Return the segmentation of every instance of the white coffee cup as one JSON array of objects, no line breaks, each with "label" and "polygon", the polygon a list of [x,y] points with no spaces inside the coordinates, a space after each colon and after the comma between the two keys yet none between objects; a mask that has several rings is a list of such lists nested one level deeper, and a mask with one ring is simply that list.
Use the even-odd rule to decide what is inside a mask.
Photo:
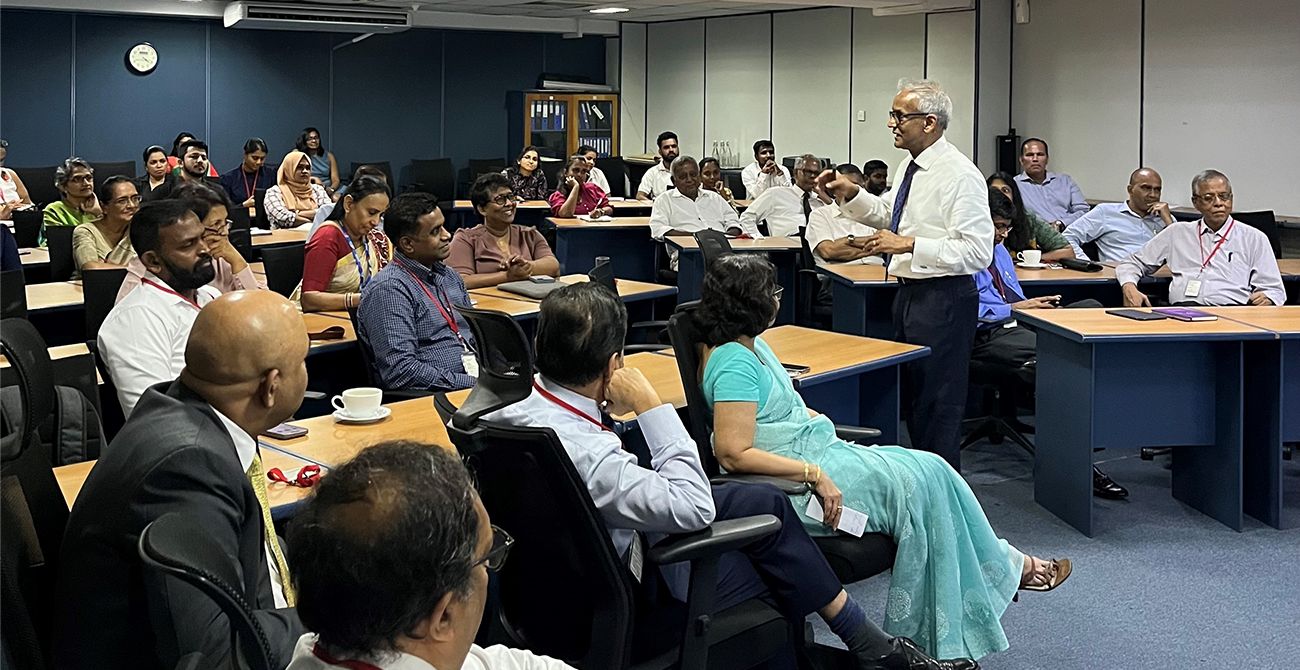
[{"label": "white coffee cup", "polygon": [[1041,250],[1027,249],[1017,254],[1017,258],[1027,265],[1037,265],[1041,264],[1042,256]]},{"label": "white coffee cup", "polygon": [[345,390],[341,395],[334,396],[331,400],[331,405],[345,415],[351,418],[368,418],[379,414],[382,397],[382,390],[374,387],[360,387]]}]

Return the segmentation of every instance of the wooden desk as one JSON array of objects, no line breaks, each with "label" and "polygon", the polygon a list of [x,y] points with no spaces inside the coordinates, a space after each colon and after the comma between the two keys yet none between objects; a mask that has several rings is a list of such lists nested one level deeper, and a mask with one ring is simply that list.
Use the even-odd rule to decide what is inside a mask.
[{"label": "wooden desk", "polygon": [[[767,253],[775,266],[777,283],[786,290],[777,316],[777,323],[790,323],[794,321],[794,305],[797,299],[796,286],[796,274],[801,243],[797,238],[781,237],[769,237],[758,239],[733,239],[728,241],[734,253]],[[678,303],[698,300],[706,268],[696,240],[690,236],[668,236],[664,238],[667,245],[678,252]]]},{"label": "wooden desk", "polygon": [[294,229],[275,229],[268,235],[255,235],[251,237],[251,243],[253,247],[276,246],[296,244],[305,244],[308,236],[308,232]]},{"label": "wooden desk", "polygon": [[589,228],[601,230],[607,230],[625,228],[648,229],[650,217],[646,216],[617,216],[608,221],[589,221],[577,218],[547,217],[547,220],[557,228]]},{"label": "wooden desk", "polygon": [[473,307],[480,309],[499,311],[509,315],[516,320],[534,319],[540,311],[539,302],[525,299],[521,295],[510,298],[499,297],[494,295],[483,295],[470,291]]},{"label": "wooden desk", "polygon": [[[47,351],[52,364],[55,384],[77,386],[81,385],[74,382],[84,374],[88,376],[89,370],[93,368],[96,385],[103,385],[103,380],[84,341],[72,344],[49,347]],[[11,367],[10,363],[5,356],[0,355],[0,369],[7,369]],[[82,363],[69,360],[85,357],[86,361]]]},{"label": "wooden desk", "polygon": [[1300,258],[1288,258],[1286,259],[1278,259],[1277,263],[1284,280],[1288,278],[1300,278]]},{"label": "wooden desk", "polygon": [[[532,200],[517,203],[516,208],[520,210],[549,210],[551,205],[545,200]],[[453,202],[452,211],[459,212],[474,212],[475,209],[471,201],[467,199],[460,199]]]},{"label": "wooden desk", "polygon": [[357,336],[351,320],[346,312],[324,312],[320,313],[303,313],[303,320],[308,333],[316,333],[331,327],[343,327],[344,334],[342,338],[330,340],[312,340],[310,346],[309,355],[322,352],[348,349],[356,346]]},{"label": "wooden desk", "polygon": [[[79,463],[53,468],[56,479],[67,504],[70,509],[97,461]],[[294,487],[281,483],[267,481],[269,501],[273,511],[286,508],[300,502],[310,492],[309,488]],[[294,477],[300,469],[312,462],[273,449],[262,449],[264,469],[279,468],[290,478]]]},{"label": "wooden desk", "polygon": [[50,260],[47,248],[24,248],[19,250],[20,257],[22,266],[26,269],[30,267],[35,267],[49,264]]},{"label": "wooden desk", "polygon": [[328,467],[334,467],[349,460],[366,447],[388,440],[418,440],[454,450],[446,431],[434,405],[434,400],[432,396],[393,403],[386,405],[392,412],[391,416],[378,423],[363,425],[338,423],[329,415],[291,422],[309,430],[309,435],[289,440],[261,439],[262,446]]},{"label": "wooden desk", "polygon": [[264,263],[261,261],[257,261],[249,264],[251,271],[256,275],[264,277],[266,273],[265,272]]},{"label": "wooden desk", "polygon": [[[83,355],[89,356],[90,354],[88,347],[85,343],[73,343],[75,344],[62,345],[48,348],[48,353],[51,361],[55,361]],[[10,367],[10,363],[4,355],[0,355],[0,369]]]},{"label": "wooden desk", "polygon": [[563,273],[586,272],[594,266],[596,257],[609,256],[617,276],[642,281],[653,281],[656,277],[656,261],[659,244],[649,234],[649,216],[617,216],[608,222],[589,222],[578,219],[563,219],[551,217],[546,220],[555,227],[555,254]]},{"label": "wooden desk", "polygon": [[80,282],[53,282],[41,284],[32,284],[25,287],[29,313],[59,310],[78,309],[82,308],[84,300],[83,290]]},{"label": "wooden desk", "polygon": [[1173,446],[1173,496],[1237,531],[1243,527],[1243,514],[1267,507],[1267,493],[1244,487],[1244,463],[1259,463],[1258,444],[1243,442],[1245,348],[1276,339],[1273,332],[1224,318],[1210,322],[1153,321],[1141,322],[1106,314],[1104,309],[1015,311],[1019,323],[1037,330],[1037,451],[1035,455],[1035,500],[1084,534],[1095,533],[1091,469],[1094,448]]},{"label": "wooden desk", "polygon": [[[618,279],[616,283],[619,295],[626,302],[668,296],[676,293],[677,287],[625,279]],[[538,303],[541,301],[521,295],[504,291],[496,287],[483,287],[469,290],[470,296],[476,299],[482,297]],[[586,274],[572,274],[559,277],[559,281],[568,284],[590,281]]]}]

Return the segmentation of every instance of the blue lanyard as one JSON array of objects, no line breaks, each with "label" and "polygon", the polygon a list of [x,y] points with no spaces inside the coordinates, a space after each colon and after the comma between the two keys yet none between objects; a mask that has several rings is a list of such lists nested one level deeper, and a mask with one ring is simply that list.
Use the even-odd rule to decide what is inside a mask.
[{"label": "blue lanyard", "polygon": [[[349,247],[352,258],[357,268],[359,277],[359,288],[364,288],[371,276],[363,268],[361,262],[356,253],[356,249],[344,227],[340,223],[339,228],[343,235]],[[369,269],[370,257],[369,248],[366,243],[364,236],[361,244],[366,261],[365,268]]]}]

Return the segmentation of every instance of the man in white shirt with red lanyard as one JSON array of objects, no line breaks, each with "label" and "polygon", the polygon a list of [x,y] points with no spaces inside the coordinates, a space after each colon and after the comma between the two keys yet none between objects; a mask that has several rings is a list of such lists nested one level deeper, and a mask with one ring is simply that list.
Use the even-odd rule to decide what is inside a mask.
[{"label": "man in white shirt with red lanyard", "polygon": [[190,331],[201,307],[221,294],[208,284],[216,277],[213,259],[204,240],[205,231],[201,222],[185,201],[161,200],[144,204],[132,219],[130,227],[131,242],[146,272],[135,289],[113,307],[100,328],[98,347],[117,392],[124,416],[129,416],[140,396],[149,386],[176,378],[185,365],[184,354]]},{"label": "man in white shirt with red lanyard", "polygon": [[909,152],[897,171],[893,190],[877,197],[847,178],[827,170],[819,179],[819,190],[833,194],[845,215],[879,229],[866,243],[866,251],[883,256],[889,273],[902,283],[893,306],[895,339],[931,348],[931,356],[907,365],[905,383],[911,402],[907,418],[912,447],[939,454],[960,471],[960,425],[965,409],[969,363],[979,302],[973,275],[986,269],[993,259],[993,223],[989,212],[987,187],[979,169],[943,136],[953,109],[951,99],[936,82],[903,80],[892,104],[888,125],[894,136],[894,145]]}]

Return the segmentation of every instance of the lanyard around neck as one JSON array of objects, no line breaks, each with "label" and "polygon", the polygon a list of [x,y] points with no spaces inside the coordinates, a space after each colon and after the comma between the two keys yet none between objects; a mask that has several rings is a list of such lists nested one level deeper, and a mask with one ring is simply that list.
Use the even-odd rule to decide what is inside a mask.
[{"label": "lanyard around neck", "polygon": [[148,278],[142,278],[141,282],[167,294],[170,294],[183,300],[197,311],[202,309],[195,300],[188,298],[171,288],[155,282]]},{"label": "lanyard around neck", "polygon": [[382,670],[375,665],[362,661],[342,659],[337,659],[328,654],[321,646],[318,641],[312,648],[312,654],[321,661],[329,665],[346,668],[349,670]]},{"label": "lanyard around neck", "polygon": [[1198,249],[1201,254],[1202,262],[1200,268],[1203,272],[1219,250],[1227,240],[1230,233],[1235,224],[1235,219],[1232,219],[1228,224],[1227,228],[1223,233],[1218,242],[1211,251],[1208,257],[1206,257],[1203,245],[1201,242],[1199,228],[1197,233]]},{"label": "lanyard around neck", "polygon": [[544,388],[534,379],[533,387],[547,400],[565,410],[593,424],[605,431],[612,432],[612,430],[607,426],[551,393]]},{"label": "lanyard around neck", "polygon": [[[466,340],[461,336],[459,327],[455,319],[449,312],[449,307],[444,306],[442,300],[429,290],[426,282],[404,265],[402,267],[420,287],[439,312],[450,329],[467,351],[470,348]],[[450,298],[448,302],[450,305]]]},{"label": "lanyard around neck", "polygon": [[356,248],[344,226],[339,221],[339,228],[343,235],[348,246],[359,276],[359,287],[364,288],[371,277],[370,271],[370,250],[366,240],[366,236],[361,236],[361,245],[365,259],[365,267],[364,271],[361,261],[358,257],[356,252]]}]

